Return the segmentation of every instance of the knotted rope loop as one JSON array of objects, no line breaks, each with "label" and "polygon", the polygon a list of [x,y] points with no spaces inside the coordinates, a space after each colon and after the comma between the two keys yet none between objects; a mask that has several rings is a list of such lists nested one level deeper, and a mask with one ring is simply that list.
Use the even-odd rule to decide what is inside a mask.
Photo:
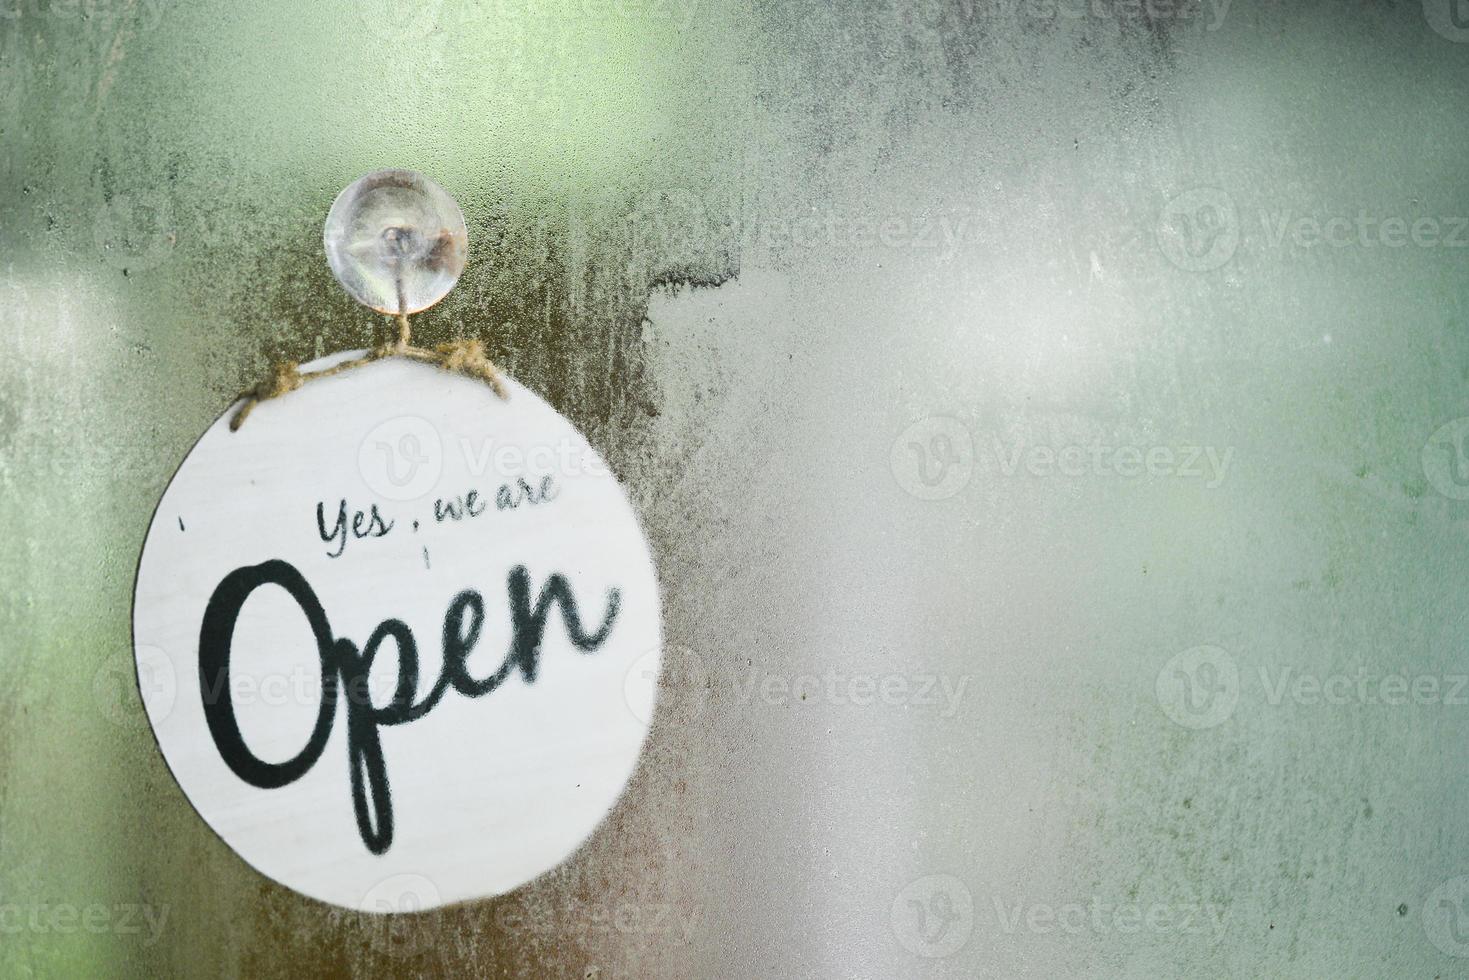
[{"label": "knotted rope loop", "polygon": [[365,355],[316,371],[301,373],[298,362],[286,361],[273,365],[270,375],[257,385],[241,393],[242,403],[231,420],[230,429],[237,432],[257,403],[279,397],[299,388],[308,381],[338,374],[384,358],[398,356],[437,365],[448,371],[479,379],[489,384],[500,398],[508,400],[508,391],[498,370],[485,353],[482,343],[478,339],[466,338],[439,344],[433,350],[412,346],[410,325],[406,315],[400,314],[396,317],[398,332],[396,340],[377,346]]}]

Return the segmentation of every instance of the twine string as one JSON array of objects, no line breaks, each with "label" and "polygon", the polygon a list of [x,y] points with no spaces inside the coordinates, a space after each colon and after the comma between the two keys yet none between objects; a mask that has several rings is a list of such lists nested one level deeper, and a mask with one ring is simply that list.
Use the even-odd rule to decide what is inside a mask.
[{"label": "twine string", "polygon": [[489,384],[501,399],[508,399],[508,391],[498,370],[486,354],[480,340],[471,338],[459,339],[436,345],[432,350],[411,345],[411,330],[407,315],[401,313],[396,316],[398,335],[396,340],[377,346],[361,357],[353,358],[319,370],[302,372],[297,361],[285,361],[274,364],[268,377],[255,386],[242,392],[238,398],[244,399],[230,422],[230,430],[237,431],[260,402],[280,397],[303,386],[306,382],[339,374],[388,357],[398,356],[439,366],[447,371],[479,379]]}]

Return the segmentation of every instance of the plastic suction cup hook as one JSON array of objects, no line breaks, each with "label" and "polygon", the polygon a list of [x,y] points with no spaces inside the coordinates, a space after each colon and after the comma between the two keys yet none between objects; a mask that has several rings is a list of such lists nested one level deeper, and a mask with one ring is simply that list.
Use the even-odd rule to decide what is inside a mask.
[{"label": "plastic suction cup hook", "polygon": [[343,190],[336,198],[325,222],[324,246],[334,276],[355,300],[383,313],[408,315],[425,309],[440,301],[457,282],[466,263],[467,229],[463,215],[455,200],[436,183],[416,171],[389,169],[367,173]]}]

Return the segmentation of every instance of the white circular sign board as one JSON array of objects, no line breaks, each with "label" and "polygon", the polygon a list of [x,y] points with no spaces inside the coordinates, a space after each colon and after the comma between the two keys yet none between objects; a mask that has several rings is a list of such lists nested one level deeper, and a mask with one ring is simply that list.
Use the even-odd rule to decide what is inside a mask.
[{"label": "white circular sign board", "polygon": [[[660,646],[660,612],[655,571],[636,517],[614,477],[574,427],[534,394],[512,381],[505,401],[482,382],[392,357],[322,380],[256,407],[239,432],[230,432],[228,412],[205,433],[184,461],[158,505],[140,558],[132,625],[143,701],[167,764],[198,813],[249,864],[279,882],[322,901],[365,911],[411,911],[507,892],[562,862],[609,812],[633,771],[652,715]],[[318,369],[355,351],[306,366]]]}]

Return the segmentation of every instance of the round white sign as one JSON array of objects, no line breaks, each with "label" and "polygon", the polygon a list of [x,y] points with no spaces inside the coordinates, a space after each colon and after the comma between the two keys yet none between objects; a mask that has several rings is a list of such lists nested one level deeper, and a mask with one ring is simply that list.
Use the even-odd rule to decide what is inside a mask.
[{"label": "round white sign", "polygon": [[[227,412],[198,441],[163,494],[143,548],[134,596],[133,631],[145,708],[168,766],[200,815],[247,862],[273,879],[314,898],[367,912],[412,911],[507,892],[562,862],[606,816],[633,772],[652,714],[660,657],[660,612],[655,571],[638,521],[614,477],[574,427],[534,394],[510,380],[505,401],[482,382],[404,359],[391,358],[320,380],[257,406],[239,431],[230,432]],[[306,366],[319,368],[357,353],[349,352]]]}]

